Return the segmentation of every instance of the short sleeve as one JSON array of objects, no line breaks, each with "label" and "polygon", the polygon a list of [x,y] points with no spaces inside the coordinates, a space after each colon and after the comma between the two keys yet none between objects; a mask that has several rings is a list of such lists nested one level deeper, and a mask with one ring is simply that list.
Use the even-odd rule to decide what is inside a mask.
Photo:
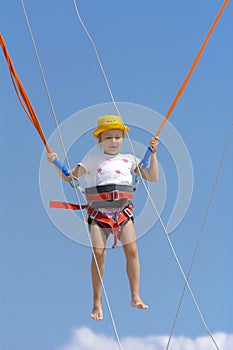
[{"label": "short sleeve", "polygon": [[87,156],[86,154],[82,160],[80,160],[82,161],[77,164],[80,165],[85,169],[87,173],[90,173],[92,166],[90,165],[93,165],[93,158],[91,154],[87,154]]},{"label": "short sleeve", "polygon": [[131,159],[132,167],[131,166],[131,171],[134,171],[138,166],[141,160],[137,157],[131,154],[132,155],[129,155]]}]

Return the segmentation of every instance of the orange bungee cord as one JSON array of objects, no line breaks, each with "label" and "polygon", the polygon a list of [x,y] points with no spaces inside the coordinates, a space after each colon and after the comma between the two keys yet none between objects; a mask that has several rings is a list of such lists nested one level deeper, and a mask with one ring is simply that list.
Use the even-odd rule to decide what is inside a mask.
[{"label": "orange bungee cord", "polygon": [[[199,51],[194,60],[192,65],[181,86],[178,91],[167,112],[161,124],[155,134],[154,137],[158,137],[162,129],[165,125],[172,113],[177,103],[184,91],[200,59],[209,40],[224,10],[229,2],[229,0],[225,0],[216,17]],[[148,166],[150,154],[151,154],[152,149],[151,147],[147,147],[147,149],[143,158],[140,164],[141,168],[144,168]]]},{"label": "orange bungee cord", "polygon": [[42,141],[44,144],[48,153],[53,153],[53,152],[46,139],[40,124],[33,107],[26,92],[22,83],[13,65],[11,58],[7,49],[6,44],[1,33],[0,34],[0,44],[7,62],[10,74],[13,84],[15,90],[19,100],[25,112],[38,132]]},{"label": "orange bungee cord", "polygon": [[159,127],[155,135],[155,137],[159,135],[163,127],[169,118],[186,87],[190,78],[196,67],[200,59],[209,40],[221,16],[225,8],[229,2],[229,0],[225,0],[216,17],[204,41],[196,57],[195,58],[190,70],[185,78],[172,103],[165,116],[163,121]]}]

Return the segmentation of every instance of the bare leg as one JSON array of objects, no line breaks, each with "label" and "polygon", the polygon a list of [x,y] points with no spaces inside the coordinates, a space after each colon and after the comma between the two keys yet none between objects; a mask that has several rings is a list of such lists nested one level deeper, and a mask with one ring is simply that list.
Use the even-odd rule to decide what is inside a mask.
[{"label": "bare leg", "polygon": [[[102,307],[102,284],[101,280],[104,275],[104,262],[106,254],[106,238],[103,232],[96,223],[93,222],[91,226],[91,233],[92,241],[95,257],[95,259],[93,254],[91,265],[91,271],[93,291],[93,307],[91,315],[91,319],[92,318],[97,321],[102,320],[103,316]],[[97,265],[98,263],[98,269]],[[99,272],[98,270],[99,267]],[[101,275],[101,279],[100,278]]]},{"label": "bare leg", "polygon": [[142,300],[140,296],[140,266],[137,247],[136,242],[136,238],[133,221],[129,221],[125,226],[122,231],[121,240],[126,258],[126,269],[129,281],[131,293],[131,306],[141,309],[147,309],[148,307]]}]

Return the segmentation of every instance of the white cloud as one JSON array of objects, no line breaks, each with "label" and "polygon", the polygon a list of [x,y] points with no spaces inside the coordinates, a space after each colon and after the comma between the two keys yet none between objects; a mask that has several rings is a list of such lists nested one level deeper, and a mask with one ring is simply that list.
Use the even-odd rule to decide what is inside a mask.
[{"label": "white cloud", "polygon": [[[115,338],[106,336],[101,334],[97,334],[88,328],[78,328],[73,330],[71,338],[68,344],[59,348],[59,350],[108,350],[118,350],[118,346]],[[146,337],[128,337],[121,339],[121,345],[124,350],[162,350],[166,349],[166,345],[168,340],[168,336],[150,336]],[[186,337],[173,337],[170,346],[170,350],[216,350],[215,346],[209,336],[203,336],[193,339]],[[233,349],[233,334],[228,334],[219,332],[214,334],[214,337],[218,345],[221,350],[228,350]]]}]

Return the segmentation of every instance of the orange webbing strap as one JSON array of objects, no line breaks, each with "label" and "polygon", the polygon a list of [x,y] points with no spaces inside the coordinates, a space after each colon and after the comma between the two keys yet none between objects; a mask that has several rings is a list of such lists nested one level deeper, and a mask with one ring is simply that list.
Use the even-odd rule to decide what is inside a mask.
[{"label": "orange webbing strap", "polygon": [[50,204],[50,208],[66,209],[73,210],[77,210],[84,209],[88,206],[86,205],[80,205],[69,203],[57,201],[52,201],[51,199]]},{"label": "orange webbing strap", "polygon": [[47,141],[44,135],[44,134],[37,117],[32,105],[20,79],[14,67],[8,51],[5,42],[1,33],[0,34],[0,44],[7,62],[10,74],[14,87],[15,90],[19,100],[24,110],[34,126],[38,132],[47,150],[47,152],[52,153],[52,150]]},{"label": "orange webbing strap", "polygon": [[199,51],[191,67],[191,68],[186,77],[178,92],[165,116],[163,121],[159,127],[155,135],[155,137],[159,135],[162,129],[166,123],[171,114],[175,107],[178,101],[186,87],[191,76],[195,69],[197,65],[210,38],[223,12],[229,1],[230,0],[225,0],[211,27]]}]

